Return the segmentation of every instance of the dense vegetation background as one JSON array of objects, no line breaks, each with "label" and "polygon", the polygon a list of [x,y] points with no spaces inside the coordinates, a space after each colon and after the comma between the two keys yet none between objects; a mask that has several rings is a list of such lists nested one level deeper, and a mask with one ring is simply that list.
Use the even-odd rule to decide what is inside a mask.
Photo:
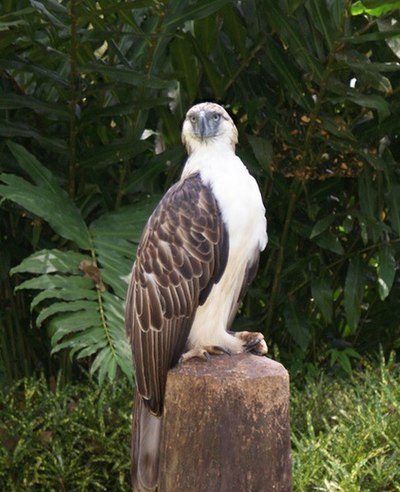
[{"label": "dense vegetation background", "polygon": [[100,0],[39,1],[5,0],[0,4],[0,165],[1,173],[0,244],[0,379],[8,381],[43,370],[48,377],[61,371],[67,380],[88,369],[101,380],[114,378],[120,370],[132,379],[130,351],[124,336],[123,305],[129,273],[142,227],[159,196],[179,175],[185,156],[180,140],[180,126],[186,110],[195,102],[213,100],[224,104],[232,114],[240,131],[239,153],[259,182],[267,208],[270,243],[262,258],[259,273],[244,302],[236,325],[253,325],[264,332],[274,355],[288,365],[293,374],[323,364],[351,372],[352,362],[382,346],[385,354],[400,346],[400,282],[396,274],[400,234],[400,142],[399,1],[368,0],[262,0],[134,1]]},{"label": "dense vegetation background", "polygon": [[400,346],[400,282],[397,274],[400,242],[400,27],[399,0],[168,0],[3,0],[0,5],[0,490],[128,490],[132,363],[123,328],[123,305],[128,278],[143,225],[163,191],[178,177],[186,156],[180,142],[180,128],[186,110],[194,103],[211,99],[227,106],[240,132],[239,153],[259,182],[267,208],[270,243],[235,324],[264,331],[273,356],[286,363],[293,381],[291,409],[295,491],[399,491],[400,409],[398,350]]}]

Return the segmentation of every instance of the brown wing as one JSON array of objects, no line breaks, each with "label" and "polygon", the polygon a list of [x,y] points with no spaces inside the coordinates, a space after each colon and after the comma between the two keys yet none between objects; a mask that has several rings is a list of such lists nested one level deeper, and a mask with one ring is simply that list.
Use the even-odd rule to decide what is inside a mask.
[{"label": "brown wing", "polygon": [[229,246],[227,233],[216,200],[210,189],[202,183],[199,174],[195,174],[175,184],[165,195],[147,223],[140,242],[128,292],[126,310],[126,329],[131,342],[136,372],[137,388],[145,403],[155,415],[161,415],[167,372],[176,363],[184,350],[197,307],[205,301],[212,287],[221,277],[226,265]]}]

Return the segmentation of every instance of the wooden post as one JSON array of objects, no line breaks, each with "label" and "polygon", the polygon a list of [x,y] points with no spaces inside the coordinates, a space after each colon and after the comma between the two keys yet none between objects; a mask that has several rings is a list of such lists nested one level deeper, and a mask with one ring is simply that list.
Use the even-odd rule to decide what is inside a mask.
[{"label": "wooden post", "polygon": [[213,356],[210,361],[193,360],[174,368],[168,375],[164,410],[160,460],[159,492],[291,492],[292,486],[288,407],[289,393],[289,382],[288,373],[282,365],[267,358],[248,354]]}]

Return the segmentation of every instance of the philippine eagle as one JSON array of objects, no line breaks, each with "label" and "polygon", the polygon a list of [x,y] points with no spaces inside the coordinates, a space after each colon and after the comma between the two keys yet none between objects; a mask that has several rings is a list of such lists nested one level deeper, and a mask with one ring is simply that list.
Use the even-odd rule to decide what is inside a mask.
[{"label": "philippine eagle", "polygon": [[180,180],[169,189],[149,219],[142,235],[133,267],[126,305],[126,328],[132,347],[136,376],[137,389],[133,427],[132,472],[133,489],[139,491],[153,490],[157,486],[161,421],[164,394],[168,370],[178,363],[193,357],[209,358],[209,354],[252,352],[262,355],[268,351],[262,333],[229,331],[242,298],[257,270],[260,252],[267,246],[265,210],[257,183],[235,152],[239,134],[229,114],[218,104],[206,102],[194,106],[187,112],[182,131],[182,141],[189,153]]}]

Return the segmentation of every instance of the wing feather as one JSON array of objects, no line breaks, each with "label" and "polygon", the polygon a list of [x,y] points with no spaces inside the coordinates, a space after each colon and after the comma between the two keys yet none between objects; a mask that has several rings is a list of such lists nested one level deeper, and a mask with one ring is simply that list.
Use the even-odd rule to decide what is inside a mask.
[{"label": "wing feather", "polygon": [[205,301],[212,287],[221,277],[226,266],[229,249],[228,235],[216,200],[210,188],[203,184],[199,174],[194,174],[179,182],[168,191],[150,218],[142,235],[132,273],[126,304],[126,328],[132,347],[136,373],[137,388],[151,412],[157,415],[161,415],[167,374],[168,370],[176,364],[184,349],[197,307]]}]

